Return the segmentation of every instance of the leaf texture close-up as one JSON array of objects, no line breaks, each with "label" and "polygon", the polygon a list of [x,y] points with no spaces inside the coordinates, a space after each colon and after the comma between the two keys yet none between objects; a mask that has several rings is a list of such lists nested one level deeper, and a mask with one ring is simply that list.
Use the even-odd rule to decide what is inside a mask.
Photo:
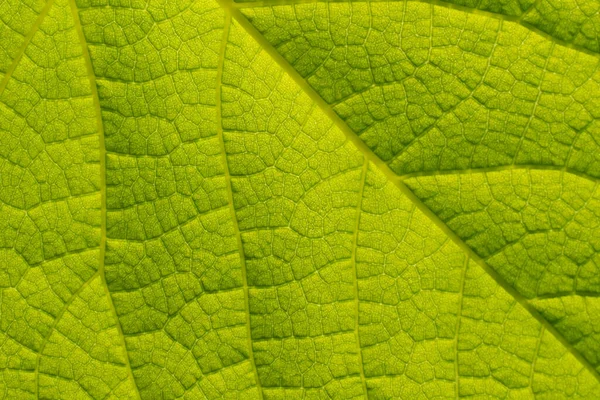
[{"label": "leaf texture close-up", "polygon": [[162,399],[317,400],[334,399],[600,399],[600,0],[259,0],[0,0],[0,399]]}]

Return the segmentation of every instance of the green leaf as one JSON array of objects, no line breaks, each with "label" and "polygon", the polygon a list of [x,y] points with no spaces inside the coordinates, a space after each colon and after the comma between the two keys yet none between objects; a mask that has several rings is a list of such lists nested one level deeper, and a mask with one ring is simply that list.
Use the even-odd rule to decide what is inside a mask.
[{"label": "green leaf", "polygon": [[0,399],[272,399],[597,398],[600,389],[600,196],[596,183],[600,175],[600,76],[596,2],[437,1],[311,2],[289,0],[233,3],[210,0],[8,0],[0,8]]},{"label": "green leaf", "polygon": [[556,43],[551,37],[539,35],[515,22],[494,16],[474,14],[421,2],[319,3],[290,6],[253,8],[243,11],[266,39],[283,55],[376,155],[399,175],[415,172],[478,168],[508,165],[539,165],[558,166],[595,177],[600,176],[600,165],[597,158],[598,144],[595,138],[599,128],[600,75],[598,71],[598,57]]}]

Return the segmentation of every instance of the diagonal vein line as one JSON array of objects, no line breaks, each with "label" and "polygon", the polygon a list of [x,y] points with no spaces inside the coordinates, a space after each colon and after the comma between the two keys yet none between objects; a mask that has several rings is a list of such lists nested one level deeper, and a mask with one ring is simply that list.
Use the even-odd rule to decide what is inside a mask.
[{"label": "diagonal vein line", "polygon": [[235,232],[240,256],[245,308],[246,308],[246,321],[247,343],[250,361],[252,365],[255,379],[260,399],[263,399],[262,387],[259,378],[254,356],[251,333],[249,299],[249,291],[245,256],[240,231],[233,201],[233,192],[230,173],[227,159],[221,117],[222,110],[221,97],[223,67],[225,60],[225,51],[228,39],[231,22],[231,13],[225,10],[225,24],[219,57],[219,63],[217,71],[217,79],[216,102],[217,129],[219,141],[221,148],[222,161],[224,170],[227,189],[227,194],[231,217]]},{"label": "diagonal vein line", "polygon": [[[532,8],[527,9],[519,16],[513,16],[469,7],[456,4],[442,0],[412,0],[408,1],[404,0],[404,2],[423,3],[454,10],[460,11],[464,13],[473,14],[496,19],[504,20],[518,24],[550,41],[562,46],[567,47],[595,58],[600,58],[600,53],[588,49],[584,47],[556,37],[549,33],[523,20],[523,18]],[[261,1],[239,2],[232,2],[230,7],[238,9],[249,8],[271,7],[276,6],[322,3],[361,3],[388,2],[394,0],[300,0],[259,0]]]},{"label": "diagonal vein line", "polygon": [[38,16],[36,20],[28,33],[25,37],[20,49],[7,70],[0,84],[0,97],[5,89],[16,68],[23,56],[27,47],[31,41],[34,35],[38,30],[53,4],[55,0],[48,0],[43,9]]},{"label": "diagonal vein line", "polygon": [[102,119],[100,103],[95,76],[87,43],[84,35],[75,0],[69,0],[71,10],[74,22],[74,26],[80,41],[84,60],[89,80],[97,123],[97,128],[99,139],[100,179],[101,209],[101,230],[99,258],[99,274],[101,278],[103,287],[118,331],[124,356],[127,372],[133,386],[136,390],[137,397],[141,398],[137,384],[133,375],[126,344],[124,333],[107,284],[105,272],[106,230],[106,153],[104,129]]},{"label": "diagonal vein line", "polygon": [[281,67],[320,108],[369,161],[375,165],[415,206],[437,226],[458,246],[493,279],[524,308],[573,355],[600,383],[600,375],[590,363],[531,305],[524,296],[519,293],[465,243],[406,186],[398,176],[391,170],[389,166],[374,153],[346,124],[314,89],[302,77],[244,16],[241,12],[230,4],[223,4],[224,8],[228,9],[234,19],[261,45],[263,50],[273,58]]}]

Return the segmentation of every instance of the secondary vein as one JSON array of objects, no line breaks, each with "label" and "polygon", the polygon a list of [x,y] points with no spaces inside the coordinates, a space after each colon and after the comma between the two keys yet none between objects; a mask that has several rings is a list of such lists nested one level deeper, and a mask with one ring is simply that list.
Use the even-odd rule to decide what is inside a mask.
[{"label": "secondary vein", "polygon": [[251,334],[249,299],[249,288],[247,278],[247,273],[245,256],[233,200],[233,194],[230,173],[226,155],[224,136],[221,120],[222,107],[221,106],[221,97],[222,79],[225,56],[225,51],[227,43],[232,19],[231,13],[226,11],[225,16],[225,23],[221,45],[217,73],[216,105],[217,127],[217,131],[221,149],[222,160],[227,188],[227,194],[231,217],[235,232],[240,256],[243,285],[244,299],[246,311],[246,316],[247,344],[249,355],[249,359],[252,365],[260,399],[263,400],[263,394],[254,357]]},{"label": "secondary vein", "polygon": [[354,332],[358,350],[358,355],[360,374],[364,393],[367,398],[368,396],[364,367],[360,343],[359,328],[359,298],[358,277],[357,260],[356,262],[357,253],[359,228],[360,224],[360,219],[362,208],[362,202],[363,198],[367,172],[369,163],[365,156],[363,166],[361,172],[361,176],[359,194],[356,211],[356,215],[353,240],[352,245],[352,253],[351,262],[353,266],[355,274],[354,284],[355,298],[355,325]]},{"label": "secondary vein", "polygon": [[97,128],[99,139],[99,151],[101,211],[100,247],[99,256],[99,273],[108,303],[110,307],[121,341],[128,376],[136,390],[137,397],[141,398],[131,367],[123,330],[110,293],[106,279],[105,270],[106,232],[106,151],[104,127],[102,121],[101,109],[95,76],[87,43],[84,35],[75,0],[70,0],[69,2],[74,21],[75,29],[80,40],[84,60],[88,74],[97,124]]}]

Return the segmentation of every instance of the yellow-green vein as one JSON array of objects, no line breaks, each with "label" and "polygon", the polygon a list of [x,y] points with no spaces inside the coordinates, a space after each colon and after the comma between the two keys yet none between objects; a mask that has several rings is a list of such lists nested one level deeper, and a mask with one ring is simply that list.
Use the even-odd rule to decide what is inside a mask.
[{"label": "yellow-green vein", "polygon": [[75,0],[70,0],[70,5],[74,21],[76,31],[81,43],[82,51],[88,75],[96,117],[99,140],[100,180],[101,210],[101,230],[99,259],[99,272],[107,298],[121,341],[127,372],[136,390],[138,398],[140,398],[139,390],[136,383],[131,367],[127,350],[125,338],[119,318],[113,303],[106,279],[105,272],[106,230],[106,150],[103,124],[99,98],[95,76],[87,44],[79,17]]},{"label": "yellow-green vein", "polygon": [[223,68],[225,57],[225,52],[232,18],[230,13],[226,11],[225,16],[225,23],[221,45],[217,73],[216,105],[217,131],[221,149],[222,162],[224,170],[227,189],[227,194],[231,217],[235,232],[240,256],[241,268],[246,316],[247,345],[249,354],[249,358],[252,365],[260,399],[263,398],[262,390],[254,357],[251,334],[249,299],[249,290],[247,278],[246,262],[240,232],[233,201],[233,193],[231,181],[231,177],[227,160],[226,153],[223,130],[221,122],[221,93]]}]

